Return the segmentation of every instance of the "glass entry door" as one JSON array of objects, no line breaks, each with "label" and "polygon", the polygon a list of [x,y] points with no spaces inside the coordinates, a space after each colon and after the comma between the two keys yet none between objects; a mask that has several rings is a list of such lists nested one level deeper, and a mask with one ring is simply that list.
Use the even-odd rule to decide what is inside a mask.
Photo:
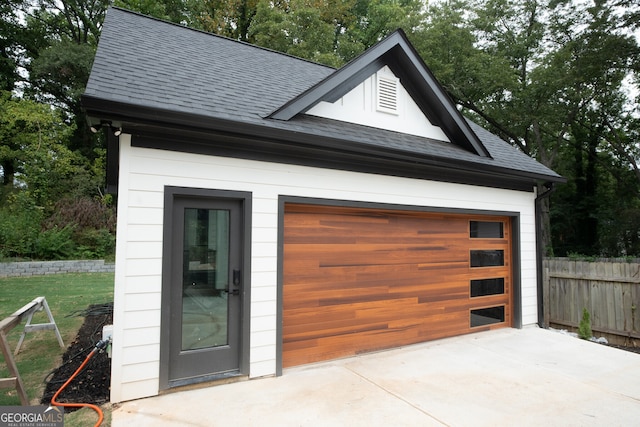
[{"label": "glass entry door", "polygon": [[240,323],[240,309],[242,280],[241,261],[241,205],[239,201],[180,197],[176,197],[173,206],[173,218],[171,292],[171,303],[169,381],[172,386],[191,383],[239,371]]}]

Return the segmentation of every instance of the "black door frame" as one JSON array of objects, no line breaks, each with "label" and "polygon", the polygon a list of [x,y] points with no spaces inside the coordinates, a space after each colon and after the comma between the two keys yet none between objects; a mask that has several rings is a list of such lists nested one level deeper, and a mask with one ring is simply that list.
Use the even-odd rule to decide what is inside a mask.
[{"label": "black door frame", "polygon": [[241,242],[243,286],[240,297],[240,326],[239,371],[233,375],[249,375],[250,310],[251,272],[251,228],[252,194],[248,192],[183,187],[165,186],[164,193],[163,234],[162,279],[160,347],[159,389],[163,390],[178,386],[212,380],[228,378],[229,374],[214,375],[194,378],[185,382],[173,383],[169,379],[170,346],[171,296],[169,290],[171,286],[172,264],[172,250],[181,244],[173,241],[173,229],[172,231],[174,203],[177,197],[186,197],[194,199],[240,201],[242,215]]}]

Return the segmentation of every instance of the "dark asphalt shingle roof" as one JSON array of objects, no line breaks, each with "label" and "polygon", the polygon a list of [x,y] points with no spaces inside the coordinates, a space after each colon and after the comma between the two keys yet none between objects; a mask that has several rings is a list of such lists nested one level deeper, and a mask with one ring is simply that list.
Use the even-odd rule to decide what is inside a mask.
[{"label": "dark asphalt shingle roof", "polygon": [[291,98],[333,72],[333,68],[326,67],[236,41],[149,18],[112,7],[108,12],[85,95],[144,106],[154,107],[205,116],[212,116],[259,123],[263,122],[262,118]]},{"label": "dark asphalt shingle roof", "polygon": [[228,120],[243,125],[255,125],[303,134],[324,136],[355,144],[368,144],[416,156],[449,159],[501,169],[528,173],[541,179],[562,180],[559,175],[474,123],[469,123],[492,158],[479,156],[455,145],[425,138],[353,124],[304,115],[299,115],[287,121],[266,118],[269,114],[334,73],[335,69],[255,46],[158,20],[113,7],[108,11],[85,95],[95,99],[198,116],[204,119]]}]

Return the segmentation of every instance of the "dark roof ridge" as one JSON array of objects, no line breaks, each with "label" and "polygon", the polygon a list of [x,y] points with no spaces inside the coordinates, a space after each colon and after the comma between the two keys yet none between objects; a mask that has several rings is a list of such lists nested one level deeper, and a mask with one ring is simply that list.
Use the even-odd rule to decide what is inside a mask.
[{"label": "dark roof ridge", "polygon": [[152,20],[184,29],[192,31],[233,42],[268,52],[284,56],[304,62],[327,68],[331,70],[336,70],[336,68],[328,65],[323,64],[310,60],[286,53],[240,40],[238,40],[222,35],[188,26],[183,24],[177,23],[142,13],[117,6],[110,6],[109,9],[112,9]]}]

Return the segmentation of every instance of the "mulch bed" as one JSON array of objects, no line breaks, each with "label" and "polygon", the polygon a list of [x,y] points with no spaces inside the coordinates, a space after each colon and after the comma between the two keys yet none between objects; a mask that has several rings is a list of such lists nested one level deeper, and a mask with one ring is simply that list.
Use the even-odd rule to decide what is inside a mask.
[{"label": "mulch bed", "polygon": [[[102,326],[113,323],[113,303],[101,305],[93,305],[82,311],[70,315],[84,316],[85,320],[73,342],[69,346],[62,359],[62,364],[45,379],[47,384],[41,402],[43,404],[49,404],[53,396],[57,391],[71,376],[84,361],[87,355],[94,349],[95,345],[102,337]],[[106,352],[94,354],[85,367],[63,391],[57,398],[57,402],[72,403],[89,403],[100,405],[109,401],[110,393],[111,361]],[[65,412],[71,412],[79,408],[65,408]]]}]

